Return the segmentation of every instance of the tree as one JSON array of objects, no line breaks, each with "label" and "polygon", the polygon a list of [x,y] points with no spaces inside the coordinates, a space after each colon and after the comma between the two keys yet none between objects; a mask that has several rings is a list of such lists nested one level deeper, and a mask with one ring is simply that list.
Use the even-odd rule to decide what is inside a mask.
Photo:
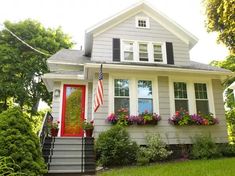
[{"label": "tree", "polygon": [[206,20],[206,24],[208,32],[218,32],[218,39],[217,37],[218,42],[220,42],[224,43],[231,53],[235,53],[235,4],[235,0],[204,0],[205,10],[207,18]]},{"label": "tree", "polygon": [[[46,61],[49,56],[55,53],[59,50],[63,48],[70,48],[73,44],[71,41],[70,37],[62,32],[61,28],[53,29],[43,27],[39,22],[32,20],[28,19],[17,23],[12,23],[8,21],[4,23],[7,29],[3,29],[0,33],[0,86],[0,111],[8,109],[8,99],[11,98],[15,101],[13,102],[20,105],[20,107],[29,107],[28,111],[33,114],[36,112],[39,101],[41,99],[49,103],[51,102],[51,94],[47,92],[46,88],[41,78],[44,73],[48,72]],[[33,47],[47,54],[47,56],[36,52],[21,42],[8,31],[7,28],[24,41]]]}]

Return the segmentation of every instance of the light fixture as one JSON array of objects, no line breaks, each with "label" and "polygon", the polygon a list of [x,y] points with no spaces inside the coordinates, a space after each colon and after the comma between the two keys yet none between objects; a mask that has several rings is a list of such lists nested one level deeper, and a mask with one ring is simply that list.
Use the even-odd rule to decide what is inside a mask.
[{"label": "light fixture", "polygon": [[55,89],[54,91],[54,95],[55,97],[59,97],[60,95],[60,89]]}]

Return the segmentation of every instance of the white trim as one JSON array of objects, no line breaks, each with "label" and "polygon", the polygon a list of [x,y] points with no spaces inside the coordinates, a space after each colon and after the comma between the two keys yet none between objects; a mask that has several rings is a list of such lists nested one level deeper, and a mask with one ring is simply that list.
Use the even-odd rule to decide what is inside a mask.
[{"label": "white trim", "polygon": [[[136,16],[135,19],[135,26],[136,28],[145,29],[149,29],[150,27],[150,22],[149,17],[143,16]],[[141,20],[145,21],[146,25],[146,27],[143,27],[139,26],[139,22],[138,24],[139,20]]]},{"label": "white trim", "polygon": [[169,88],[170,102],[171,116],[175,114],[175,110],[174,85],[173,83],[176,82],[185,82],[187,85],[188,104],[189,106],[189,114],[195,114],[197,113],[196,108],[196,100],[195,96],[194,83],[205,83],[207,88],[208,103],[209,107],[209,112],[213,113],[215,116],[214,102],[212,86],[211,79],[205,78],[196,78],[192,80],[192,78],[186,77],[182,77],[176,76],[172,77],[173,76],[169,77]]}]

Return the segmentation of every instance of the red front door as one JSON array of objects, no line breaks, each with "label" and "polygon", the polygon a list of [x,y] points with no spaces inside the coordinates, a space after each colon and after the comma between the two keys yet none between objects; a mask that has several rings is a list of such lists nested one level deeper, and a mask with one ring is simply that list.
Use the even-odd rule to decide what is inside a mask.
[{"label": "red front door", "polygon": [[63,97],[62,116],[62,121],[61,136],[77,136],[82,137],[83,133],[82,124],[84,120],[85,100],[85,86],[81,85],[64,85],[63,93]]}]

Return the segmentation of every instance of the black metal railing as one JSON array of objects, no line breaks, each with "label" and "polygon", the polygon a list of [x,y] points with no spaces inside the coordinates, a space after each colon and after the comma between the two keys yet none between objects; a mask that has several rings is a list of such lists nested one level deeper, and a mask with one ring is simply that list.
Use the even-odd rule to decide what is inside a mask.
[{"label": "black metal railing", "polygon": [[44,117],[42,126],[40,131],[39,133],[40,143],[42,148],[45,142],[46,136],[47,138],[49,133],[48,128],[48,124],[49,120],[51,123],[53,120],[53,116],[48,112],[47,112]]}]

